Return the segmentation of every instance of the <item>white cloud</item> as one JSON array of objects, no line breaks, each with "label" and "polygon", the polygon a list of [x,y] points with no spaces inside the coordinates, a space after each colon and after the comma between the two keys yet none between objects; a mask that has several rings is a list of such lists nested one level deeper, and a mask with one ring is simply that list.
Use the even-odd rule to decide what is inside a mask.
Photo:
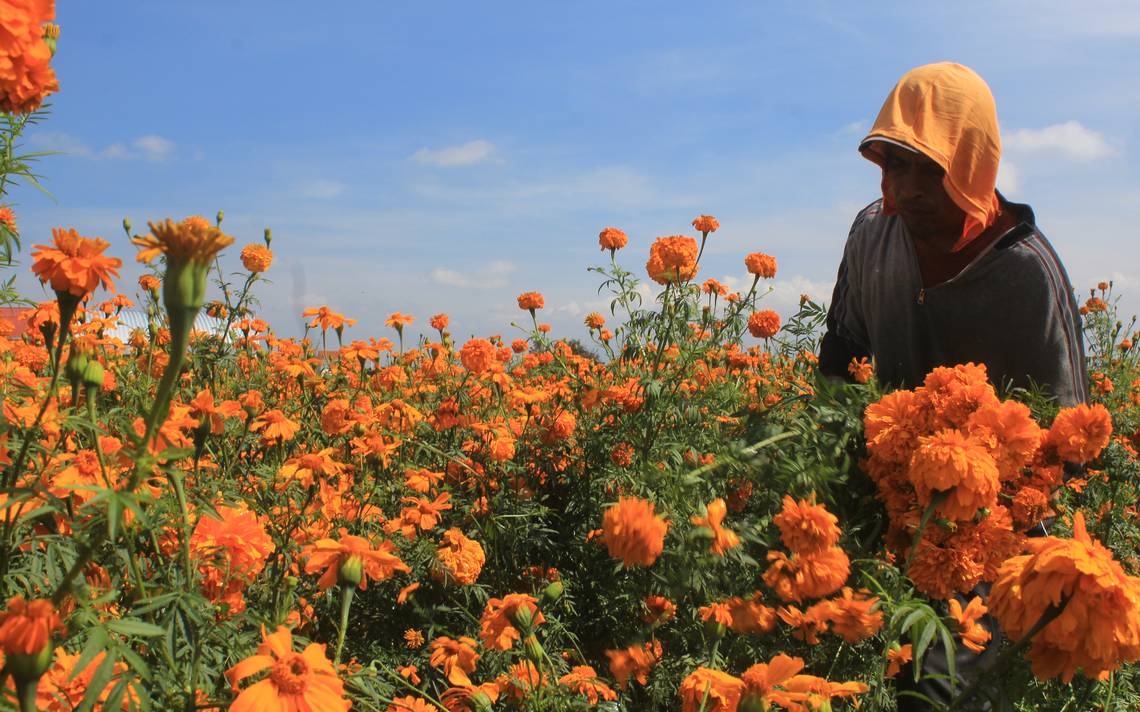
[{"label": "white cloud", "polygon": [[473,165],[488,160],[496,150],[493,144],[483,139],[477,139],[462,145],[437,149],[431,149],[423,148],[417,151],[411,156],[411,160],[421,164],[443,167],[452,167]]},{"label": "white cloud", "polygon": [[1017,194],[1021,187],[1020,174],[1015,164],[1011,161],[1006,159],[1002,159],[999,165],[999,169],[997,179],[997,187],[1000,192],[1011,197]]},{"label": "white cloud", "polygon": [[1076,161],[1094,161],[1112,156],[1115,152],[1102,134],[1086,127],[1074,120],[1037,129],[1019,129],[1007,133],[1002,140],[1005,149],[1021,153],[1044,153],[1058,155]]},{"label": "white cloud", "polygon": [[445,285],[464,288],[498,288],[508,286],[507,276],[518,269],[515,264],[505,261],[496,261],[473,270],[459,271],[447,268],[437,267],[431,271],[430,276],[433,281]]},{"label": "white cloud", "polygon": [[859,120],[843,125],[837,133],[842,136],[857,136],[861,137],[866,134],[869,127],[869,122],[866,120]]},{"label": "white cloud", "polygon": [[341,182],[323,179],[317,179],[301,185],[298,190],[298,194],[304,198],[319,199],[330,199],[339,196],[347,190],[347,186]]},{"label": "white cloud", "polygon": [[42,131],[29,135],[29,143],[37,149],[47,151],[56,151],[66,154],[82,156],[91,156],[91,150],[86,144],[76,137],[63,132]]},{"label": "white cloud", "polygon": [[132,143],[133,147],[139,152],[142,158],[152,161],[159,161],[167,159],[173,151],[175,146],[173,142],[161,136],[154,134],[149,134],[136,138]]},{"label": "white cloud", "polygon": [[29,143],[40,150],[55,151],[70,155],[98,159],[143,159],[151,161],[163,161],[173,153],[175,145],[172,141],[156,134],[148,134],[135,138],[129,143],[115,142],[98,151],[94,150],[79,138],[63,132],[37,132],[29,136]]}]

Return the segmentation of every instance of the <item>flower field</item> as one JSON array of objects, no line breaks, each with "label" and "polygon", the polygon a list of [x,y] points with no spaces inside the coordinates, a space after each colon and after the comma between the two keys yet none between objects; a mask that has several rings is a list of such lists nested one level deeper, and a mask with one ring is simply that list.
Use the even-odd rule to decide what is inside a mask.
[{"label": "flower field", "polygon": [[[30,269],[56,296],[0,323],[0,466],[3,706],[24,710],[512,710],[889,710],[920,697],[927,656],[949,658],[953,699],[936,709],[1123,710],[1140,708],[1140,513],[1140,361],[1135,325],[1118,322],[1111,284],[1100,284],[1082,299],[1091,402],[1060,409],[1040,392],[998,390],[976,363],[935,369],[917,388],[887,391],[875,382],[872,363],[852,362],[849,383],[817,374],[815,354],[826,309],[806,296],[786,324],[762,302],[778,260],[760,251],[740,256],[745,294],[700,276],[701,256],[720,226],[711,215],[693,219],[691,234],[657,238],[648,255],[633,253],[622,229],[601,229],[595,277],[611,308],[585,317],[590,342],[559,339],[543,321],[543,293],[520,294],[518,337],[467,336],[447,315],[391,314],[386,334],[357,334],[350,317],[313,304],[304,338],[281,338],[256,313],[258,287],[273,270],[273,239],[230,235],[221,214],[131,225],[114,245],[74,226],[30,237]],[[30,17],[19,51],[43,61],[6,93],[5,143],[11,147],[54,80],[37,43],[45,17]],[[10,270],[20,238],[13,214],[3,209],[0,224]],[[146,326],[119,338],[120,318],[131,309],[145,314]],[[149,265],[136,285],[119,279],[124,259]],[[238,251],[243,271],[226,274],[218,255]],[[413,340],[408,326],[427,322],[430,336]],[[196,330],[204,313],[218,328]]]}]

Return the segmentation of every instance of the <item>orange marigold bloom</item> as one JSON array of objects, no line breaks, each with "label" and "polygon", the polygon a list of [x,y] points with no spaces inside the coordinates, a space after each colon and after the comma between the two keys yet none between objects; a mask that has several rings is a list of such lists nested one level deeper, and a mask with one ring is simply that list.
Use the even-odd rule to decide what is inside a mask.
[{"label": "orange marigold bloom", "polygon": [[783,499],[783,510],[773,520],[779,529],[783,543],[795,554],[804,555],[815,553],[835,545],[838,541],[841,533],[837,525],[838,519],[822,505],[807,500],[795,501],[792,497],[785,495]]},{"label": "orange marigold bloom", "polygon": [[524,292],[517,297],[518,305],[520,309],[533,311],[544,308],[544,298],[542,294],[538,292]]},{"label": "orange marigold bloom", "polygon": [[1025,531],[1054,514],[1053,510],[1050,505],[1050,496],[1036,487],[1024,486],[1015,493],[1012,503],[1011,512],[1014,525],[1020,531]]},{"label": "orange marigold bloom", "polygon": [[[79,653],[69,654],[60,646],[53,651],[52,665],[39,681],[36,691],[37,709],[47,712],[69,712],[78,709],[92,682],[96,671],[105,658],[105,652],[100,651],[87,663],[85,668],[79,671],[74,667],[81,657]],[[98,699],[103,704],[116,683],[112,678],[106,684]],[[118,675],[127,670],[126,663],[118,662],[113,665],[113,674]],[[133,701],[138,703],[138,698],[133,692],[128,693]],[[100,704],[94,709],[108,709]]]},{"label": "orange marigold bloom", "polygon": [[406,647],[414,650],[422,647],[425,641],[422,632],[416,629],[407,629],[403,635]]},{"label": "orange marigold bloom", "polygon": [[54,2],[20,0],[4,3],[0,9],[0,34],[3,38],[0,48],[0,111],[16,114],[26,114],[38,108],[46,96],[58,90],[58,81],[50,63],[53,52],[46,41],[44,24],[55,18]]},{"label": "orange marigold bloom", "polygon": [[674,618],[676,613],[676,605],[663,596],[651,595],[644,598],[643,602],[648,612],[642,617],[643,621],[652,626],[659,625],[666,623]]},{"label": "orange marigold bloom", "polygon": [[625,566],[651,566],[663,550],[664,538],[669,524],[662,518],[656,515],[653,503],[634,497],[620,497],[618,502],[607,509],[603,517],[603,537],[611,557],[621,559]]},{"label": "orange marigold bloom", "polygon": [[440,545],[437,551],[437,558],[446,573],[445,579],[453,580],[463,585],[470,585],[475,583],[481,573],[485,560],[485,554],[482,546],[478,541],[468,538],[457,528],[452,528],[443,534]]},{"label": "orange marigold bloom", "polygon": [[973,556],[973,552],[965,548],[951,545],[943,546],[933,543],[928,535],[923,537],[912,560],[909,575],[918,590],[932,598],[945,600],[951,597],[955,591],[964,593],[973,589],[982,579],[985,574],[984,563]]},{"label": "orange marigold bloom", "polygon": [[324,644],[310,643],[300,654],[293,651],[292,636],[288,628],[280,625],[274,633],[266,634],[263,628],[263,640],[255,655],[248,657],[225,672],[226,677],[235,689],[241,680],[268,669],[270,675],[242,691],[229,708],[229,712],[285,712],[293,710],[306,709],[323,712],[347,712],[353,704],[344,697],[344,686],[326,655]]},{"label": "orange marigold bloom", "polygon": [[1004,482],[1014,479],[1020,475],[1023,468],[1032,461],[1044,437],[1044,433],[1034,420],[1028,407],[1015,401],[1009,400],[980,407],[970,416],[966,424],[966,430],[988,448],[997,466],[1000,480]]},{"label": "orange marigold bloom", "polygon": [[439,708],[423,698],[410,695],[393,699],[387,708],[385,712],[439,712]]},{"label": "orange marigold bloom", "polygon": [[334,448],[326,448],[316,453],[308,453],[291,457],[278,469],[278,474],[284,484],[296,480],[304,487],[310,487],[318,477],[323,481],[330,477],[344,473],[346,466],[331,457],[338,451]]},{"label": "orange marigold bloom", "polygon": [[592,312],[587,315],[584,321],[585,325],[590,329],[602,329],[605,324],[605,319],[600,313]]},{"label": "orange marigold bloom", "polygon": [[477,375],[488,371],[496,361],[495,347],[487,339],[476,338],[466,342],[460,350],[459,355],[462,364],[472,373]]},{"label": "orange marigold bloom", "polygon": [[157,224],[150,222],[151,235],[131,238],[132,243],[141,248],[136,258],[140,262],[149,262],[160,254],[164,255],[169,263],[181,264],[193,262],[199,265],[208,265],[215,255],[234,241],[233,237],[227,235],[200,216],[190,216],[177,224],[169,219]]},{"label": "orange marigold bloom", "polygon": [[490,709],[492,704],[497,700],[500,694],[500,689],[497,682],[489,682],[479,685],[457,686],[447,689],[441,696],[441,700],[449,712],[479,712]]},{"label": "orange marigold bloom", "polygon": [[1055,447],[1059,456],[1066,461],[1077,463],[1084,463],[1095,459],[1109,442],[1112,434],[1112,417],[1102,404],[1092,405],[1080,404],[1074,407],[1062,409],[1057,415],[1048,433],[1048,443]]},{"label": "orange marigold bloom", "polygon": [[497,650],[509,650],[515,640],[519,640],[521,636],[517,626],[532,628],[545,622],[545,618],[536,606],[537,599],[527,594],[511,593],[501,599],[492,597],[487,603],[481,618],[480,637],[486,647]]},{"label": "orange marigold bloom", "polygon": [[153,292],[157,292],[161,286],[161,280],[156,276],[149,274],[139,276],[138,283],[141,289]]},{"label": "orange marigold bloom", "polygon": [[118,270],[122,263],[120,259],[102,255],[109,243],[103,239],[82,237],[73,229],[53,228],[53,245],[35,245],[36,251],[31,254],[35,260],[31,269],[43,283],[49,283],[55,292],[65,292],[79,298],[92,292],[101,284],[106,290],[115,290],[110,277],[119,277]]},{"label": "orange marigold bloom", "polygon": [[264,413],[250,424],[250,431],[255,432],[261,431],[262,441],[267,444],[276,444],[293,439],[300,428],[299,424],[289,420],[281,410],[275,409]]},{"label": "orange marigold bloom", "polygon": [[902,666],[912,661],[912,652],[913,648],[912,644],[908,644],[900,646],[897,644],[886,652],[886,659],[888,663],[884,676],[890,678],[896,676],[899,672]]},{"label": "orange marigold bloom", "polygon": [[49,599],[36,599],[28,602],[21,595],[8,599],[6,610],[0,613],[0,648],[6,656],[21,655],[37,655],[51,644],[52,633],[64,631],[60,616]]},{"label": "orange marigold bloom", "polygon": [[738,678],[718,670],[700,667],[683,679],[677,692],[681,698],[683,712],[736,712],[744,689],[744,683]]},{"label": "orange marigold bloom", "polygon": [[477,643],[474,639],[467,637],[461,637],[455,640],[445,636],[441,636],[432,641],[430,648],[431,653],[429,663],[433,668],[442,669],[450,684],[460,686],[468,686],[472,684],[468,676],[474,672],[477,663],[481,656],[476,650]]},{"label": "orange marigold bloom", "polygon": [[217,517],[207,512],[199,518],[191,535],[189,545],[193,558],[206,562],[211,558],[220,554],[226,559],[229,573],[250,582],[264,569],[267,557],[275,551],[275,545],[256,514],[241,506],[237,507],[221,506],[217,508]]},{"label": "orange marigold bloom", "polygon": [[924,391],[898,390],[883,396],[877,403],[870,404],[866,409],[864,416],[865,434],[868,450],[873,457],[891,464],[907,464],[918,444],[918,437],[928,430],[931,413],[930,403]]},{"label": "orange marigold bloom", "polygon": [[549,676],[544,672],[539,671],[529,659],[514,663],[509,667],[507,676],[500,676],[498,681],[500,689],[512,700],[517,703],[521,703],[538,689],[549,685]]},{"label": "orange marigold bloom", "polygon": [[1022,638],[1050,608],[1064,604],[1062,612],[1033,638],[1027,655],[1036,676],[1042,680],[1059,676],[1067,685],[1079,668],[1088,677],[1098,677],[1140,658],[1140,578],[1126,575],[1110,550],[1089,536],[1082,513],[1078,511],[1073,517],[1073,539],[1046,537],[1027,539],[1025,545],[1030,554],[1010,558],[1002,565],[988,600],[989,609],[1004,632],[1012,639]]},{"label": "orange marigold bloom", "polygon": [[852,697],[865,693],[870,688],[865,683],[857,682],[847,682],[835,683],[819,677],[808,675],[796,675],[786,681],[785,688],[789,693],[802,695],[802,700],[806,703],[799,709],[817,710],[829,707],[831,698],[839,698]]},{"label": "orange marigold bloom", "polygon": [[602,250],[616,250],[624,248],[628,242],[628,238],[625,232],[617,228],[611,227],[607,227],[600,232],[599,237],[599,243]]},{"label": "orange marigold bloom", "polygon": [[834,633],[844,639],[846,643],[853,644],[876,635],[883,625],[883,614],[877,608],[880,600],[865,590],[856,591],[844,586],[841,596],[827,602],[827,615]]},{"label": "orange marigold bloom", "polygon": [[759,252],[747,254],[744,261],[748,272],[762,278],[771,279],[775,277],[777,273],[777,261],[775,257]]},{"label": "orange marigold bloom", "polygon": [[708,504],[705,517],[692,516],[691,521],[695,526],[707,528],[711,531],[713,540],[710,546],[710,551],[715,554],[723,556],[726,551],[739,545],[740,541],[738,536],[732,530],[722,526],[727,510],[726,502],[723,498],[718,498]]},{"label": "orange marigold bloom", "polygon": [[790,559],[781,552],[770,551],[767,557],[771,564],[763,576],[764,583],[775,592],[782,600],[798,602],[805,599],[818,598],[832,594],[840,589],[850,573],[850,562],[845,552],[840,547],[830,547],[819,552]]},{"label": "orange marigold bloom", "polygon": [[720,226],[718,221],[715,217],[708,215],[701,215],[693,220],[692,224],[697,231],[704,233],[708,233],[715,232]]},{"label": "orange marigold bloom", "polygon": [[622,649],[605,651],[605,655],[609,658],[610,670],[620,687],[624,690],[628,689],[628,682],[631,677],[644,686],[648,681],[648,677],[652,669],[662,657],[662,648],[659,641],[655,640],[641,645],[635,645]]},{"label": "orange marigold bloom", "polygon": [[740,634],[763,634],[768,632],[774,627],[776,618],[776,611],[760,602],[760,593],[755,593],[749,600],[738,597],[729,598],[726,602],[731,619],[729,626],[732,630]]},{"label": "orange marigold bloom", "polygon": [[743,708],[768,710],[773,703],[792,710],[804,709],[799,703],[805,698],[801,693],[790,693],[781,688],[786,682],[801,671],[806,663],[800,658],[777,653],[769,663],[757,663],[748,668],[740,677],[744,687],[742,698]]},{"label": "orange marigold bloom", "polygon": [[698,272],[697,260],[699,248],[695,239],[687,236],[658,237],[650,248],[650,257],[646,265],[648,275],[655,281],[662,285],[692,280]]},{"label": "orange marigold bloom", "polygon": [[449,316],[445,313],[439,313],[431,317],[428,324],[434,329],[441,331],[445,330],[449,324]]},{"label": "orange marigold bloom", "polygon": [[399,312],[393,312],[385,321],[385,325],[398,330],[402,330],[403,326],[409,325],[414,322],[415,318],[410,315],[406,315]]},{"label": "orange marigold bloom", "polygon": [[302,313],[302,317],[307,318],[312,317],[312,319],[307,325],[308,328],[314,328],[318,327],[323,331],[332,330],[337,331],[342,330],[346,326],[352,326],[357,323],[355,319],[347,318],[344,315],[334,312],[326,306],[306,308]]},{"label": "orange marigold bloom", "polygon": [[918,449],[913,454],[907,474],[922,505],[929,505],[937,492],[950,492],[936,508],[936,513],[949,519],[963,521],[972,519],[979,508],[992,507],[995,503],[1000,486],[996,464],[981,442],[956,430],[947,429],[930,436],[920,436]]},{"label": "orange marigold bloom", "polygon": [[988,608],[983,604],[980,596],[974,596],[963,610],[959,600],[955,598],[949,599],[949,615],[956,623],[964,646],[974,652],[979,653],[984,651],[987,643],[991,638],[991,633],[977,621],[988,612]]},{"label": "orange marigold bloom", "polygon": [[848,366],[847,371],[857,383],[864,384],[869,382],[874,373],[874,368],[872,363],[865,357],[856,358],[854,356]]},{"label": "orange marigold bloom", "polygon": [[361,537],[343,534],[339,542],[328,538],[321,539],[306,547],[301,556],[306,559],[304,570],[309,574],[325,569],[317,585],[322,589],[327,589],[338,583],[357,586],[366,591],[369,578],[378,581],[388,580],[397,572],[410,573],[410,568],[394,553],[395,547],[391,541],[384,541],[374,550],[369,541]]},{"label": "orange marigold bloom", "polygon": [[968,363],[951,367],[936,367],[925,377],[923,389],[933,408],[937,427],[962,427],[976,410],[984,406],[997,404],[998,400],[993,387],[988,381],[987,369],[984,364]]},{"label": "orange marigold bloom", "polygon": [[580,695],[584,695],[590,704],[595,705],[602,701],[617,701],[617,694],[602,681],[598,679],[596,671],[590,666],[582,665],[573,667],[569,673],[559,678],[558,684],[568,688]]},{"label": "orange marigold bloom", "polygon": [[768,310],[754,312],[749,318],[747,326],[750,333],[753,337],[767,339],[775,335],[780,329],[781,322],[779,315],[774,311]]},{"label": "orange marigold bloom", "polygon": [[243,266],[250,272],[256,274],[266,272],[271,265],[273,258],[273,253],[267,246],[257,243],[252,243],[244,247],[241,252],[240,256]]}]

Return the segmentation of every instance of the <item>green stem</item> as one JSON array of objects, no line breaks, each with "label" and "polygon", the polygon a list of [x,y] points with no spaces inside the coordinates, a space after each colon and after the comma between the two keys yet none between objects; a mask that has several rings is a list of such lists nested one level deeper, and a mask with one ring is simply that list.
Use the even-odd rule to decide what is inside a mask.
[{"label": "green stem", "polygon": [[342,584],[341,612],[337,643],[335,651],[334,662],[334,667],[339,665],[346,635],[351,605],[355,589],[355,586],[346,585]]},{"label": "green stem", "polygon": [[37,688],[39,679],[37,678],[31,681],[17,679],[16,684],[20,712],[38,712],[36,696]]}]

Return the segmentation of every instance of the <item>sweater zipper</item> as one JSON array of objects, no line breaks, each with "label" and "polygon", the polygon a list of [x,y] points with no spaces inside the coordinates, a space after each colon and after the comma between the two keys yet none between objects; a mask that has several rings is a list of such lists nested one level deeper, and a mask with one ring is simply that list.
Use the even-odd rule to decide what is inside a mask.
[{"label": "sweater zipper", "polygon": [[[964,273],[968,271],[983,258],[988,255],[999,242],[1016,229],[1020,227],[1022,223],[1018,224],[1004,232],[990,247],[975,257],[956,275],[950,279],[935,286],[941,286],[951,284],[961,277]],[[924,305],[926,296],[926,287],[919,290],[916,301],[919,306]]]}]

